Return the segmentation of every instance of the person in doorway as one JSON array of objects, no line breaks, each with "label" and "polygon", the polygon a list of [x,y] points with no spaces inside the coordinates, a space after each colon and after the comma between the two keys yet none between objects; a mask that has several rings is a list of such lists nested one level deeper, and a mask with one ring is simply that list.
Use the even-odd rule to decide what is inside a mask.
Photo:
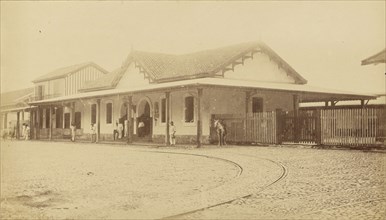
[{"label": "person in doorway", "polygon": [[114,126],[113,133],[113,138],[115,142],[116,138],[117,140],[119,135],[118,128],[118,121],[116,121]]},{"label": "person in doorway", "polygon": [[22,135],[21,133],[23,139],[24,138],[25,138],[26,124],[27,123],[23,123],[22,126]]},{"label": "person in doorway", "polygon": [[173,121],[171,121],[170,124],[169,130],[170,138],[170,142],[171,146],[175,146],[176,140],[175,134],[176,132],[176,128]]},{"label": "person in doorway", "polygon": [[138,124],[138,135],[139,137],[143,137],[144,135],[145,123],[142,121],[141,120]]},{"label": "person in doorway", "polygon": [[76,128],[75,124],[73,122],[70,127],[71,131],[71,141],[74,142],[75,142]]},{"label": "person in doorway", "polygon": [[91,143],[95,143],[96,141],[96,128],[95,124],[91,124]]},{"label": "person in doorway", "polygon": [[124,124],[120,123],[118,125],[118,138],[121,139],[122,139],[123,135],[123,125]]},{"label": "person in doorway", "polygon": [[30,134],[30,128],[28,124],[26,124],[25,133],[24,132],[25,138],[25,140],[29,140]]}]

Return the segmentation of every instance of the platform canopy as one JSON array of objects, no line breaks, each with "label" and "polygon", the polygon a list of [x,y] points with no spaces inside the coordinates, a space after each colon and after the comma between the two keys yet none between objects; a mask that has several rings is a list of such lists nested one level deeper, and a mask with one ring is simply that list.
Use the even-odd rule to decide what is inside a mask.
[{"label": "platform canopy", "polygon": [[264,82],[218,78],[201,78],[199,79],[194,79],[163,83],[155,84],[151,84],[144,86],[133,87],[125,89],[113,89],[81,93],[72,95],[37,101],[29,103],[33,105],[46,104],[52,104],[56,102],[62,102],[79,99],[100,98],[105,96],[138,94],[146,92],[156,92],[171,91],[180,89],[195,88],[199,87],[204,88],[213,88],[232,89],[246,91],[273,91],[290,93],[298,95],[301,102],[339,101],[348,100],[364,100],[375,99],[377,95],[369,94],[364,94],[352,92],[327,89],[303,84],[272,83]]}]

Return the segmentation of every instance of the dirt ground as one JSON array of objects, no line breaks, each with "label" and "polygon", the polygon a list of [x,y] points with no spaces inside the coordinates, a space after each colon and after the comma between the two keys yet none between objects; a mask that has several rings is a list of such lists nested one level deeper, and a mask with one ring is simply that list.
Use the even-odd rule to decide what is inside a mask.
[{"label": "dirt ground", "polygon": [[287,147],[251,147],[229,146],[223,148],[205,147],[200,149],[188,148],[173,148],[79,143],[7,141],[1,143],[1,219],[156,219],[160,218],[175,219],[356,219],[385,219],[386,195],[384,180],[386,176],[386,154],[381,153],[341,150],[324,150]]}]

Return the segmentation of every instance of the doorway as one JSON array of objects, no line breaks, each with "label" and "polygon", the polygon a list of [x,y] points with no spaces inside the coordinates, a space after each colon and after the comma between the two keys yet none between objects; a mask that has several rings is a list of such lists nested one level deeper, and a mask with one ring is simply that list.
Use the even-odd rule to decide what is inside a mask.
[{"label": "doorway", "polygon": [[138,105],[137,110],[137,125],[136,123],[137,131],[137,136],[140,138],[147,139],[151,139],[152,135],[152,128],[153,124],[152,123],[153,121],[151,113],[151,107],[149,101],[145,99],[142,99]]}]

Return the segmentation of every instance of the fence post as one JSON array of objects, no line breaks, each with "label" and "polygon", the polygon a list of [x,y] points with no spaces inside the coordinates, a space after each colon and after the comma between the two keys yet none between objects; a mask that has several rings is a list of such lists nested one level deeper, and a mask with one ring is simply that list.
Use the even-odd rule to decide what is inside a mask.
[{"label": "fence post", "polygon": [[294,141],[295,143],[299,143],[300,132],[299,123],[299,99],[298,95],[293,95],[293,101],[294,121],[293,119],[294,127],[294,133],[293,131],[294,137]]},{"label": "fence post", "polygon": [[316,130],[315,128],[316,135],[316,139],[315,141],[317,145],[321,145],[322,144],[321,131],[322,133],[321,124],[321,119],[322,121],[321,114],[321,110],[319,109],[317,109],[315,113],[316,113],[316,118],[315,116],[316,124]]},{"label": "fence post", "polygon": [[280,109],[276,109],[276,143],[278,144],[282,144],[282,110]]},{"label": "fence post", "polygon": [[246,91],[245,94],[245,112],[244,125],[243,123],[244,129],[244,141],[245,143],[248,142],[247,133],[247,129],[248,129],[247,125],[248,117],[249,101],[251,96],[251,92],[250,91]]}]

